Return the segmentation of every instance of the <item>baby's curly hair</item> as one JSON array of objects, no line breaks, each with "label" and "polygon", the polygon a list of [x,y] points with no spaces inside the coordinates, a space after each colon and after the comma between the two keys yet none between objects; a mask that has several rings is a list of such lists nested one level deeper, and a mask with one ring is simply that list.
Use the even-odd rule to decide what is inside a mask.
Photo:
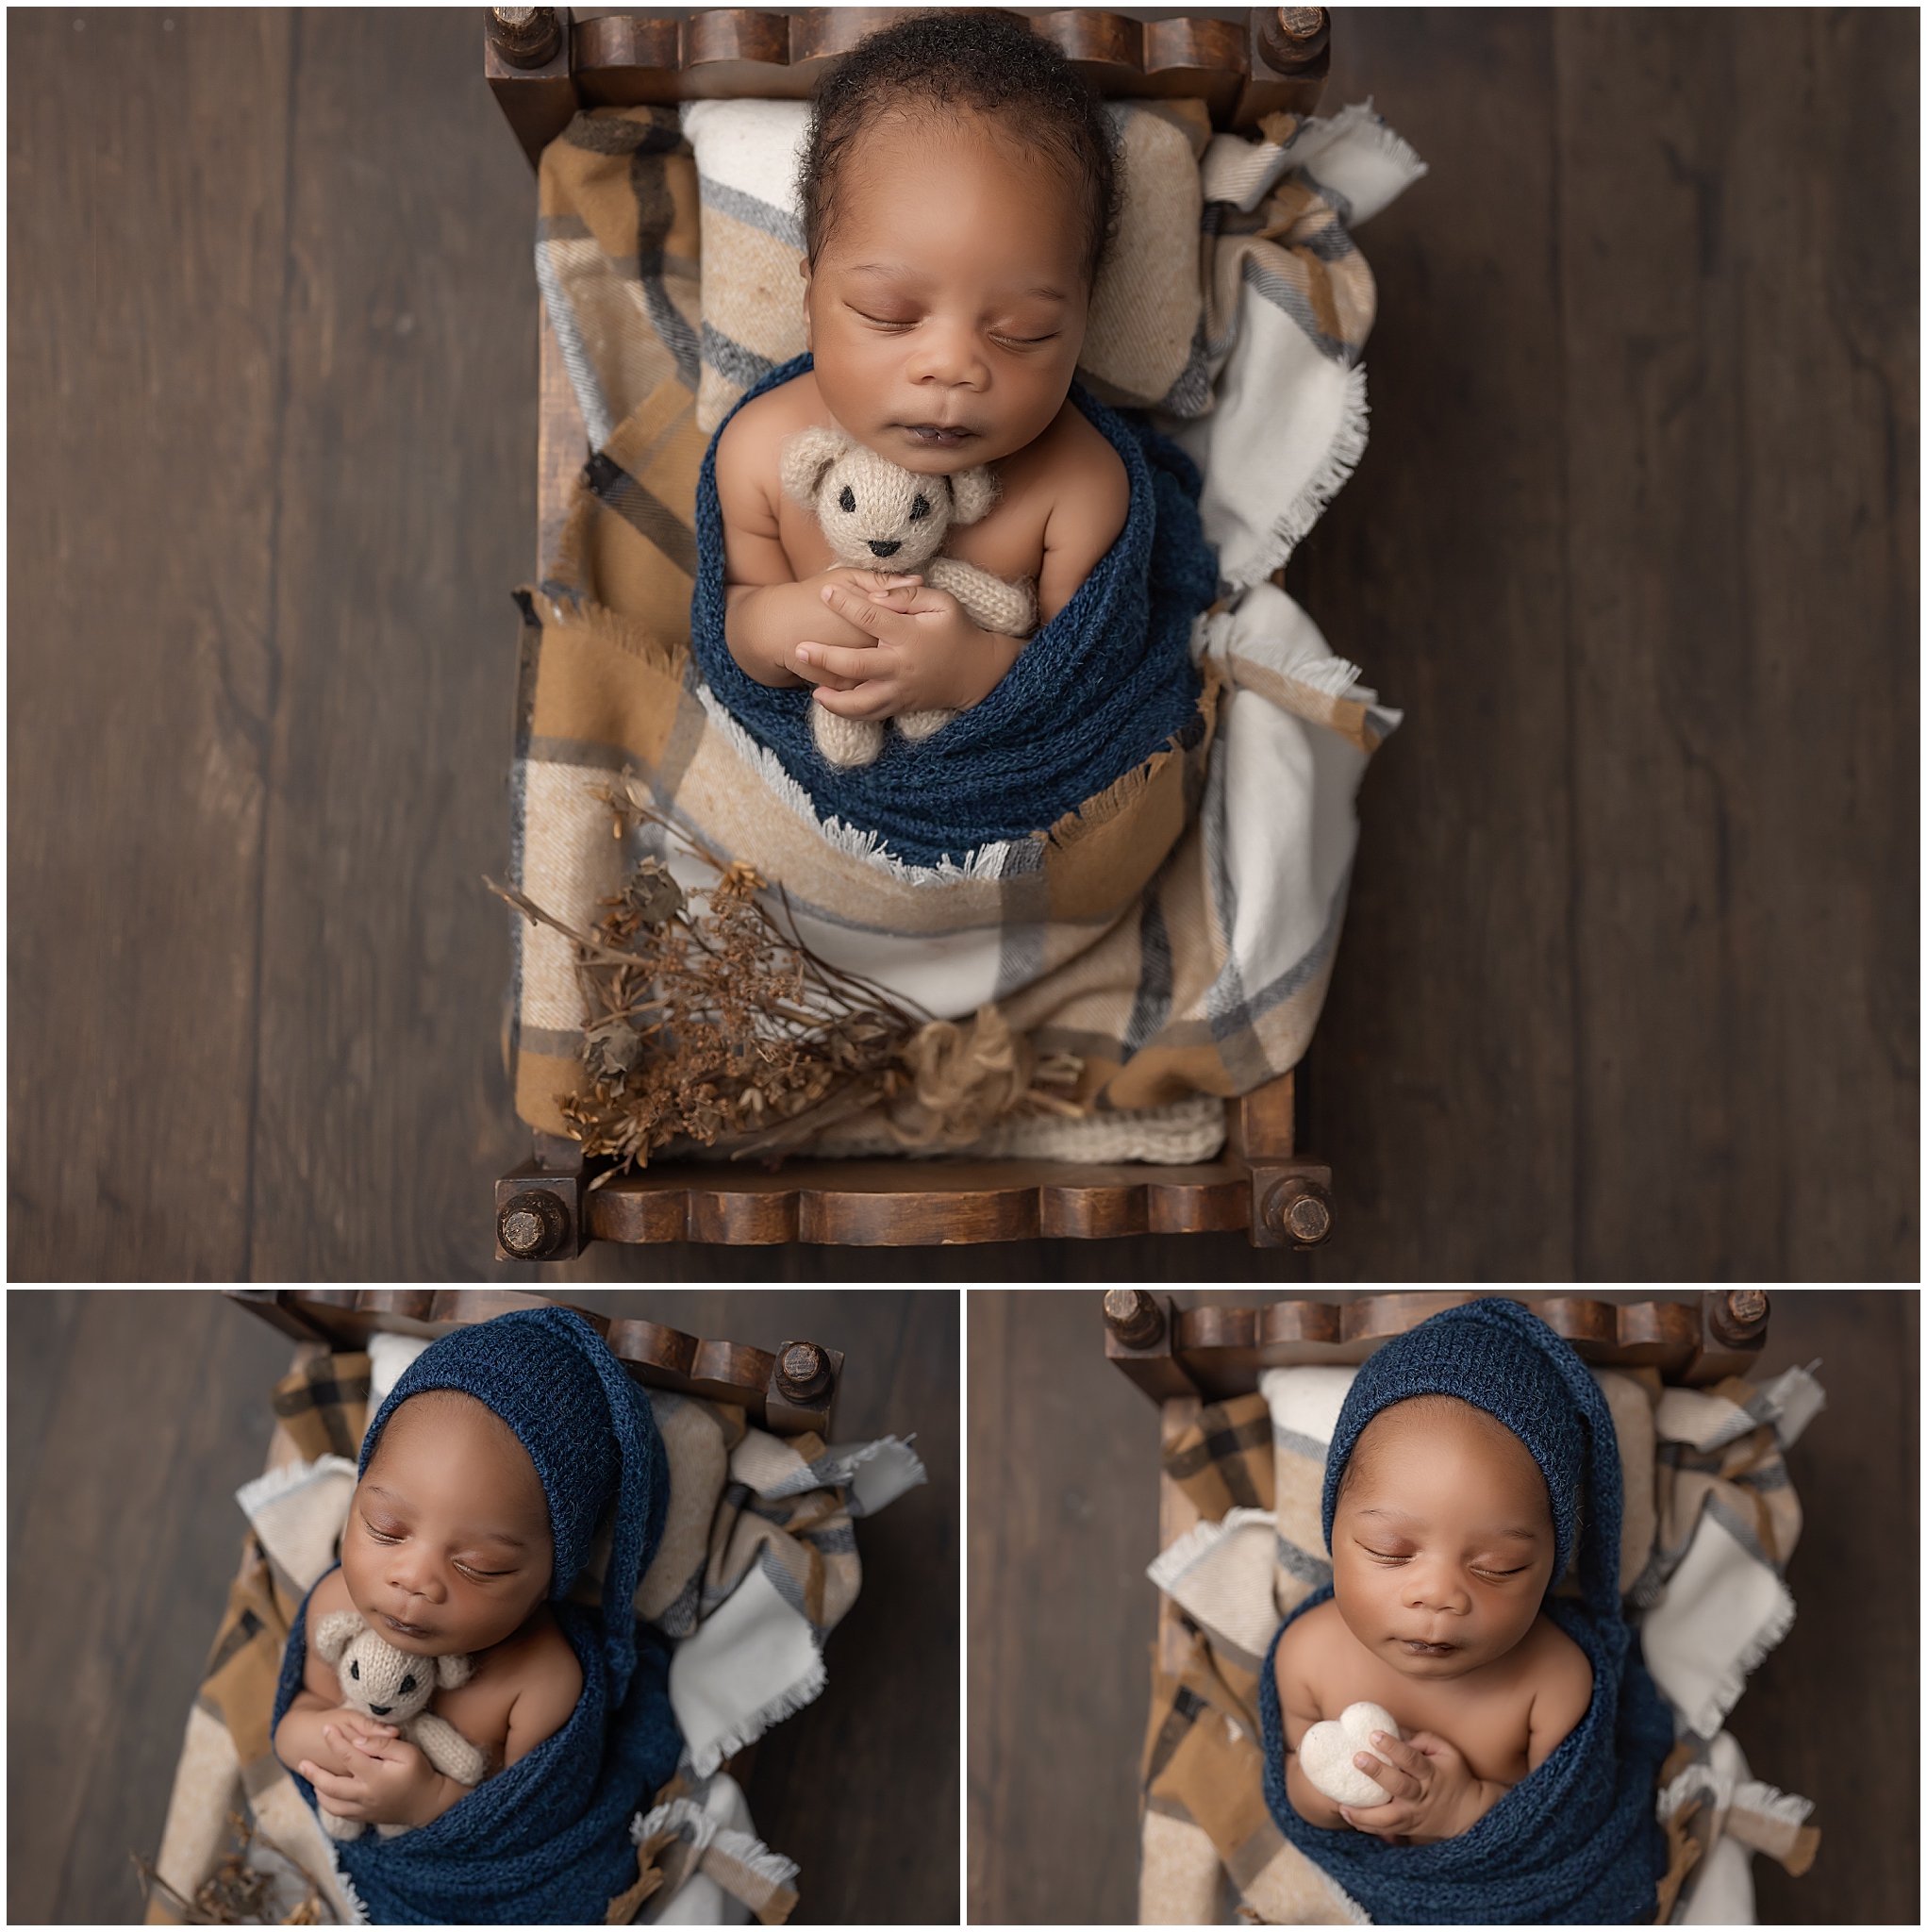
[{"label": "baby's curly hair", "polygon": [[968,110],[996,121],[1009,139],[1056,166],[1080,197],[1085,209],[1087,278],[1093,281],[1117,225],[1120,191],[1117,131],[1091,89],[1051,42],[995,10],[920,15],[872,34],[817,80],[799,187],[807,256],[813,266],[836,219],[838,179],[856,141],[879,113],[903,104]]}]

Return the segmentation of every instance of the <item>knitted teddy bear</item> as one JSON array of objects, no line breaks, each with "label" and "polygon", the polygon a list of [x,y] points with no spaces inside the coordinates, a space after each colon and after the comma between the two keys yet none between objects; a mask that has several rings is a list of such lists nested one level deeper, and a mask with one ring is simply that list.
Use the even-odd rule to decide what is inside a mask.
[{"label": "knitted teddy bear", "polygon": [[[469,1681],[473,1667],[467,1655],[449,1655],[427,1659],[390,1647],[355,1610],[332,1612],[321,1619],[314,1635],[314,1650],[337,1671],[343,1703],[380,1722],[397,1726],[401,1736],[416,1743],[439,1772],[465,1787],[479,1784],[487,1770],[487,1756],[444,1720],[424,1708],[437,1688],[456,1688]],[[324,1810],[319,1813],[323,1828],[336,1840],[352,1840],[363,1834],[363,1821],[337,1817]],[[379,1824],[379,1835],[390,1839],[412,1828],[399,1824]]]},{"label": "knitted teddy bear", "polygon": [[[813,425],[788,439],[781,457],[781,478],[787,494],[814,511],[834,554],[844,565],[922,575],[927,585],[952,594],[980,629],[1027,638],[1037,625],[1035,588],[1028,579],[1008,583],[965,561],[937,555],[950,527],[977,522],[997,498],[998,481],[986,465],[947,476],[921,476],[895,464],[839,430]],[[879,722],[845,719],[813,703],[811,712],[814,741],[828,761],[843,769],[869,765],[882,752],[885,726]],[[950,708],[897,714],[896,728],[913,741],[928,738],[956,716]]]}]

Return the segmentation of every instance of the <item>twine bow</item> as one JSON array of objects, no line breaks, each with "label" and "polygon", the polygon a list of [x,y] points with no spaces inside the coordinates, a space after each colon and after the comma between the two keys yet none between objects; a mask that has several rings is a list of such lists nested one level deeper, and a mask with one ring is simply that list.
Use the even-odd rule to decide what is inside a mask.
[{"label": "twine bow", "polygon": [[1028,1037],[1014,1031],[995,1004],[987,1004],[968,1022],[934,1021],[922,1027],[902,1050],[901,1058],[912,1075],[912,1091],[890,1107],[886,1119],[892,1136],[905,1146],[963,1145],[981,1138],[996,1121],[1018,1112],[1081,1117],[1087,1109],[1047,1090],[1054,1086],[1073,1088],[1083,1065],[1073,1055],[1039,1057]]}]

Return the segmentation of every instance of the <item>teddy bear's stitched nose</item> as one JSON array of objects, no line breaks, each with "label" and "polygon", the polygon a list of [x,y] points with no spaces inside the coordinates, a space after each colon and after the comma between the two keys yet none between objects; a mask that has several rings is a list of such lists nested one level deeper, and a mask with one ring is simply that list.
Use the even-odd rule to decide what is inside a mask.
[{"label": "teddy bear's stitched nose", "polygon": [[869,540],[868,546],[876,557],[885,558],[895,554],[902,546],[900,540],[888,541]]},{"label": "teddy bear's stitched nose", "polygon": [[387,1706],[377,1706],[370,1704],[369,1708],[371,1713],[379,1716],[385,1716],[391,1707]]}]

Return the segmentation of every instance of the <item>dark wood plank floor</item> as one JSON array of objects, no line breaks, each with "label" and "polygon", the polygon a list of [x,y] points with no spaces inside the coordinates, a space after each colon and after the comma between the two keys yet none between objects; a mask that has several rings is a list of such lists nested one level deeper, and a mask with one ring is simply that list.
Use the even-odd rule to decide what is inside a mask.
[{"label": "dark wood plank floor", "polygon": [[[287,1367],[291,1344],[256,1318],[208,1292],[15,1291],[8,1296],[8,1917],[10,1923],[136,1924],[141,1907],[128,1852],[152,1855],[159,1838],[181,1735],[245,1530],[232,1491],[260,1471],[273,1424],[267,1391]],[[584,1304],[764,1346],[805,1336],[843,1349],[848,1358],[836,1431],[841,1441],[913,1432],[932,1479],[859,1529],[864,1591],[825,1649],[829,1684],[818,1701],[769,1735],[756,1754],[748,1794],[759,1832],[804,1865],[798,1923],[954,1923],[957,1915],[958,1308],[954,1293],[713,1291],[584,1293]]]},{"label": "dark wood plank floor", "polygon": [[[1360,236],[1380,285],[1371,450],[1291,574],[1326,632],[1410,717],[1370,773],[1349,924],[1325,1020],[1303,1072],[1304,1141],[1336,1163],[1339,1233],[1311,1260],[1221,1237],[918,1252],[684,1250],[593,1255],[570,1279],[1917,1278],[1918,1274],[1918,14],[1911,11],[1355,11],[1338,15],[1330,99],[1375,98],[1434,172]],[[533,526],[535,291],[531,180],[484,87],[472,11],[185,11],[9,10],[9,1270],[16,1279],[472,1278],[493,1275],[489,1185],[520,1153],[500,1064],[507,919],[478,883],[504,865],[515,618],[504,592],[527,575]]]},{"label": "dark wood plank floor", "polygon": [[[972,1923],[1136,1923],[1137,1770],[1147,1707],[1155,1593],[1143,1572],[1157,1551],[1156,1410],[1104,1359],[1101,1305],[1096,1291],[977,1291],[968,1297],[970,1386],[968,1897]],[[1797,1881],[1763,1857],[1753,1860],[1760,1924],[1919,1924],[1919,1292],[1794,1291],[1776,1293],[1761,1376],[1817,1359],[1831,1404],[1787,1456],[1806,1525],[1787,1575],[1800,1612],[1792,1632],[1754,1674],[1730,1725],[1758,1776],[1813,1799],[1823,1840],[1817,1865]],[[1181,1300],[1250,1300],[1220,1290]]]}]

